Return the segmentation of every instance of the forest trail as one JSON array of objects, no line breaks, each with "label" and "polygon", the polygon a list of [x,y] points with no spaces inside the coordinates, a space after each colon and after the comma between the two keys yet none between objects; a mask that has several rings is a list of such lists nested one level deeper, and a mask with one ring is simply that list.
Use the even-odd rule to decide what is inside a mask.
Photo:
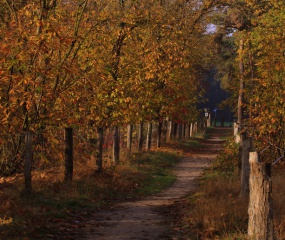
[{"label": "forest trail", "polygon": [[84,239],[93,240],[148,240],[173,239],[169,235],[169,226],[171,221],[164,210],[180,198],[186,195],[194,189],[196,185],[196,179],[202,174],[204,170],[216,156],[218,152],[222,149],[224,141],[224,136],[229,134],[229,128],[215,128],[209,130],[209,138],[202,141],[201,147],[195,150],[193,155],[186,157],[175,167],[174,172],[177,177],[176,182],[168,189],[160,193],[153,195],[141,200],[120,203],[116,205],[111,209],[99,212],[94,215],[94,219],[90,220],[89,224],[95,227],[89,229]]}]

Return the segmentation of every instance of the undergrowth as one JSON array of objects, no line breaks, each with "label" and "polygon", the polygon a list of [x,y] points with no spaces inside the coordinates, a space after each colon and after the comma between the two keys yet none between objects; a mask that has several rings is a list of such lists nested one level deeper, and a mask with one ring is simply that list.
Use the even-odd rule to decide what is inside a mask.
[{"label": "undergrowth", "polygon": [[232,139],[228,141],[227,142],[223,151],[221,151],[215,160],[212,165],[212,170],[217,172],[218,174],[223,175],[231,175],[235,173],[237,169],[238,164],[239,150],[239,144],[235,143],[236,142]]}]

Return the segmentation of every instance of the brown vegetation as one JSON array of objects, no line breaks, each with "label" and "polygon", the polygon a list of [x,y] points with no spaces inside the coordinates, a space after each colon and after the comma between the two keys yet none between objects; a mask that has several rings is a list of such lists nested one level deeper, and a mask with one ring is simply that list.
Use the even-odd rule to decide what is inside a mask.
[{"label": "brown vegetation", "polygon": [[[180,201],[174,206],[175,212],[176,223],[174,227],[174,239],[220,239],[229,240],[234,239],[238,240],[247,239],[248,209],[248,200],[243,200],[239,198],[240,188],[240,178],[237,169],[238,158],[233,146],[233,143],[229,143],[224,151],[219,155],[217,159],[213,164],[213,168],[208,170],[205,174],[199,181],[199,186],[196,191]],[[276,239],[285,239],[285,209],[284,205],[285,197],[285,188],[284,184],[285,179],[284,170],[284,164],[280,164],[273,167],[272,172],[273,198],[274,230]],[[177,208],[179,213],[177,216]]]}]

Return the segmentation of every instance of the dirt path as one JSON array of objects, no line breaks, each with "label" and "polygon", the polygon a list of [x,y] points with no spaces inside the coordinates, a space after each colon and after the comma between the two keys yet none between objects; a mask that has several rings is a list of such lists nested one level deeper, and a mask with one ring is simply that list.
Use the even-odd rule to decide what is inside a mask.
[{"label": "dirt path", "polygon": [[183,159],[176,167],[174,171],[177,177],[177,181],[168,189],[160,193],[138,201],[132,202],[125,202],[115,205],[112,210],[103,211],[96,214],[95,219],[89,221],[89,224],[94,226],[84,239],[95,240],[149,240],[170,239],[168,235],[169,225],[169,220],[165,214],[161,214],[157,209],[169,206],[174,203],[174,201],[186,195],[195,188],[195,179],[201,175],[203,171],[215,157],[218,152],[222,147],[223,140],[221,137],[227,133],[226,129],[219,128],[209,131],[210,137],[202,142],[202,147],[196,150],[194,155]]}]

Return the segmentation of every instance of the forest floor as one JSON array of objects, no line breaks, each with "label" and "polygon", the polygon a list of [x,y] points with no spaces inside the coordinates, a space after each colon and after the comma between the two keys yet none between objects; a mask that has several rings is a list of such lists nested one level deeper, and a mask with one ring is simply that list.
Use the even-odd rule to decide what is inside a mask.
[{"label": "forest floor", "polygon": [[162,192],[145,198],[140,200],[123,202],[113,205],[111,208],[91,214],[88,226],[84,231],[84,235],[81,239],[98,240],[114,239],[121,240],[135,239],[139,240],[160,239],[180,239],[173,230],[175,221],[175,211],[174,204],[184,196],[195,190],[197,186],[197,179],[201,176],[203,172],[215,158],[218,152],[223,148],[223,144],[225,140],[225,136],[229,134],[230,129],[226,128],[212,128],[207,133],[208,135],[206,139],[201,140],[201,145],[188,157],[184,157],[174,169],[174,173],[177,179],[173,185],[168,189]]}]

